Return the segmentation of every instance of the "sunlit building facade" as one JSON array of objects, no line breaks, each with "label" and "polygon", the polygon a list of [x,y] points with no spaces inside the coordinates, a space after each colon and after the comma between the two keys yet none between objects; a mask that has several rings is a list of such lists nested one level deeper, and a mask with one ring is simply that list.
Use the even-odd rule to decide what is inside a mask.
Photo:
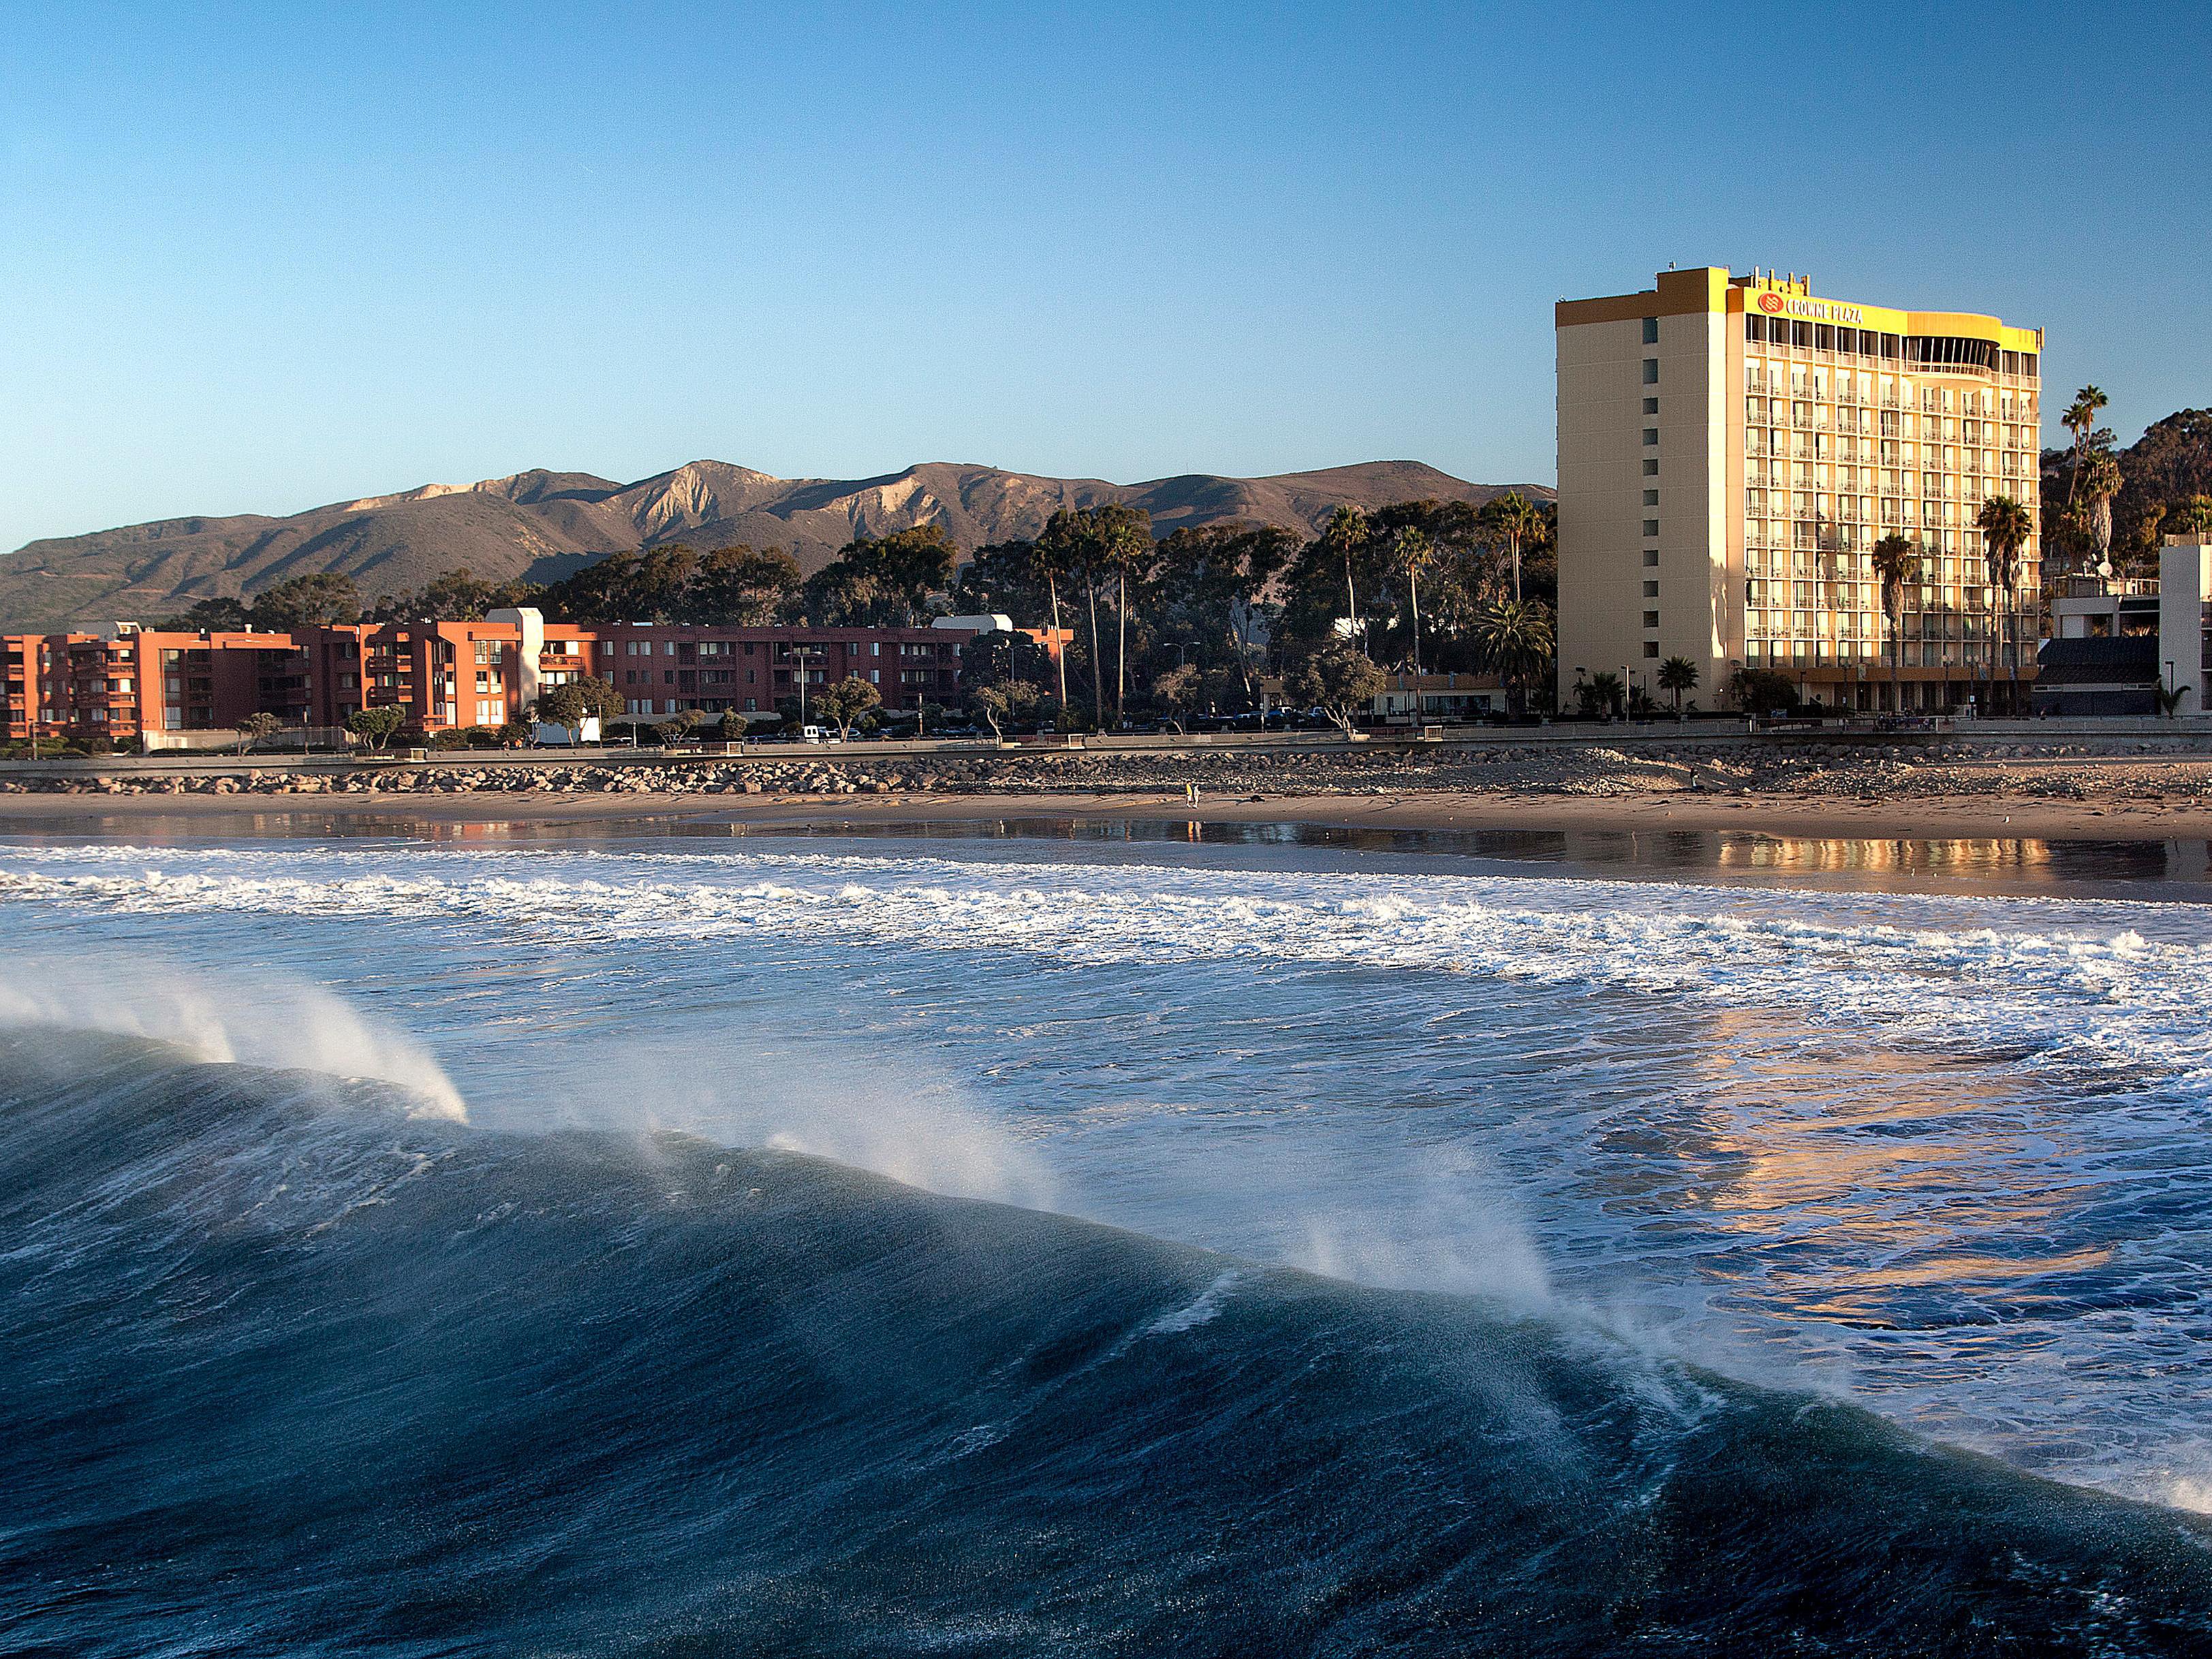
[{"label": "sunlit building facade", "polygon": [[[2041,551],[2038,536],[2025,546],[2015,590],[2019,622],[1997,625],[2007,599],[1991,595],[1978,515],[1988,497],[2008,495],[2037,517],[2041,332],[1974,313],[1907,311],[1815,295],[1806,277],[1708,267],[1659,273],[1652,290],[1558,305],[1559,682],[1562,703],[1572,703],[1576,682],[1608,672],[1660,702],[1659,665],[1680,656],[1697,669],[1698,701],[1718,708],[1737,669],[1767,669],[1828,707],[1869,711],[1891,708],[1892,647],[1898,647],[1899,702],[1905,710],[1957,709],[1970,702],[2022,706],[2035,672]],[[1922,580],[1907,587],[1893,642],[1870,556],[1876,541],[1893,532],[1916,544]]]}]

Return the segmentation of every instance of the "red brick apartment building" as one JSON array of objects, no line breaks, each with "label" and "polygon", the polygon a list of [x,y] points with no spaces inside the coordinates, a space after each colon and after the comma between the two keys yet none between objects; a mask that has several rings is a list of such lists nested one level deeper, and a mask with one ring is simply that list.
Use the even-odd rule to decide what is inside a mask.
[{"label": "red brick apartment building", "polygon": [[772,713],[784,699],[797,698],[800,674],[811,692],[854,676],[875,686],[887,708],[913,709],[927,701],[949,702],[957,695],[960,648],[974,633],[958,629],[899,629],[732,628],[625,624],[597,631],[606,677],[613,682],[633,716],[664,716],[683,711]]},{"label": "red brick apartment building", "polygon": [[484,622],[357,624],[275,632],[176,633],[120,624],[113,639],[83,633],[0,636],[0,735],[10,739],[106,735],[119,743],[169,733],[228,730],[252,713],[270,713],[289,726],[333,729],[362,708],[397,705],[425,732],[498,724],[520,716],[544,689],[588,674],[611,680],[635,715],[659,718],[679,711],[769,713],[798,693],[797,673],[817,690],[854,674],[877,686],[887,708],[905,708],[957,695],[961,648],[975,630],[549,624],[528,610],[498,611]]}]

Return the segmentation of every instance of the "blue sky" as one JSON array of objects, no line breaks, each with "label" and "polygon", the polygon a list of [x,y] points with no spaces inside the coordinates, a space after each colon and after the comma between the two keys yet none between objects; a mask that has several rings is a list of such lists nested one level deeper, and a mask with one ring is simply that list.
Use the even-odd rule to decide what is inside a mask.
[{"label": "blue sky", "polygon": [[2045,371],[2057,392],[2096,380],[2124,440],[2174,408],[2212,404],[2201,77],[2212,56],[2212,7],[1096,7],[31,6],[0,3],[0,545],[166,515],[267,511],[541,465],[630,479],[706,455],[787,476],[860,477],[934,459],[1127,481],[1179,471],[1264,472],[1410,457],[1483,482],[1552,477],[1552,302],[1642,286],[1668,260],[1808,270],[1820,292],[1881,303],[1982,309],[2051,330]]}]

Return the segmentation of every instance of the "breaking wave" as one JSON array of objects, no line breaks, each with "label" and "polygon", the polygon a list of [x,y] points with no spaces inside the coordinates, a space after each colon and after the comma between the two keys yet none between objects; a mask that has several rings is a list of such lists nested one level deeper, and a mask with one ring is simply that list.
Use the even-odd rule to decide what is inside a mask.
[{"label": "breaking wave", "polygon": [[52,1653],[611,1653],[2118,1652],[2203,1650],[2212,1589],[2212,1524],[2048,1482],[1912,1437],[1846,1403],[1749,1387],[1492,1299],[1370,1290],[1022,1208],[931,1195],[811,1156],[599,1129],[513,1134],[416,1115],[393,1086],[219,1064],[139,1037],[41,1029],[0,1036],[0,1436],[11,1487],[0,1566],[12,1647]]}]

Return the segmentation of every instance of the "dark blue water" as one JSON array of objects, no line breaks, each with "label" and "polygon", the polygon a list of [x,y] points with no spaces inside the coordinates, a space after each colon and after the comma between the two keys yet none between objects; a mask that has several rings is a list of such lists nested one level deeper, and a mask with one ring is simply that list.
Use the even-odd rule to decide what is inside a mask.
[{"label": "dark blue water", "polygon": [[2204,1425],[2212,1418],[2212,1164],[2203,1149],[2212,916],[2157,888],[2124,898],[1733,889],[1705,882],[1066,848],[744,841],[732,845],[25,847],[0,854],[0,1650],[58,1653],[2188,1652],[2212,1650]]}]

